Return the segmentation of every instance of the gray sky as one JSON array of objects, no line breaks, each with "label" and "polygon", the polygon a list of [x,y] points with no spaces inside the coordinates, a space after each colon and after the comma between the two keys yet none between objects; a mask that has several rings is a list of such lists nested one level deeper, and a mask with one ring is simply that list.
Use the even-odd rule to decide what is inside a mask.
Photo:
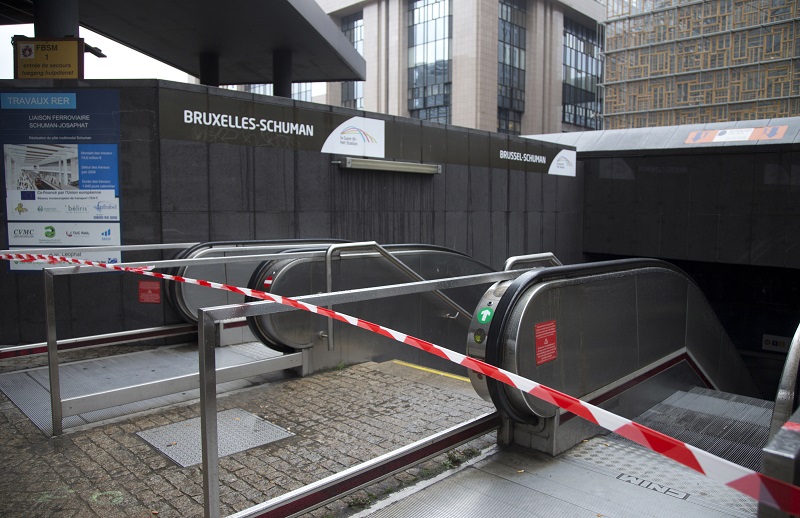
[{"label": "gray sky", "polygon": [[[84,55],[84,78],[89,79],[128,79],[146,78],[163,79],[181,82],[188,82],[187,74],[95,33],[81,26],[80,35],[88,44],[101,49],[108,58],[98,58],[90,54]],[[13,48],[10,43],[12,35],[34,36],[33,24],[21,25],[0,26],[0,79],[13,79]]]}]

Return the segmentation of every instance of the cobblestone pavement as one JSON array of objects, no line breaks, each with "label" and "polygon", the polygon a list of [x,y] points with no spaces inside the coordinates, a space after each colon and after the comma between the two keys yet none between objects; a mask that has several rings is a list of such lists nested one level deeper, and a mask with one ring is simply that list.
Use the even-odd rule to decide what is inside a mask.
[{"label": "cobblestone pavement", "polygon": [[[293,436],[220,459],[220,495],[222,516],[237,512],[490,411],[494,408],[479,398],[467,382],[425,372],[391,362],[359,364],[302,378],[284,379],[218,397],[218,411],[240,408],[292,432]],[[180,517],[203,516],[201,466],[179,467],[138,436],[136,432],[199,417],[198,402],[171,407],[48,438],[4,396],[0,395],[0,517]],[[361,510],[362,506],[381,496],[443,470],[459,460],[495,443],[491,434],[310,513],[314,518],[347,516]],[[14,363],[14,359],[2,361],[6,372]]]}]

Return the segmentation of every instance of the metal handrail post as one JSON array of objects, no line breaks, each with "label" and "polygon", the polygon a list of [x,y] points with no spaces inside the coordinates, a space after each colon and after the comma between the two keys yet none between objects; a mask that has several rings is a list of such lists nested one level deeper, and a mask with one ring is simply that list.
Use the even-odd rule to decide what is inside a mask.
[{"label": "metal handrail post", "polygon": [[201,423],[201,440],[203,473],[204,518],[220,518],[218,440],[217,417],[215,349],[218,340],[216,323],[201,309],[198,313],[199,375]]},{"label": "metal handrail post", "polygon": [[[326,293],[333,293],[332,280],[332,256],[334,252],[342,247],[342,245],[333,244],[329,246],[325,254],[326,276]],[[334,351],[334,334],[333,319],[327,319],[327,347],[328,351]],[[349,243],[345,245],[348,248],[360,248],[377,246],[377,242],[371,241],[373,242]],[[328,305],[327,309],[332,310],[332,305]]]},{"label": "metal handrail post", "polygon": [[504,267],[504,271],[511,271],[517,264],[521,263],[530,262],[543,263],[547,262],[552,266],[564,266],[552,252],[546,252],[544,253],[533,254],[518,256],[514,256],[507,258]]},{"label": "metal handrail post", "polygon": [[49,384],[53,436],[60,435],[63,433],[61,396],[59,374],[58,346],[56,332],[56,318],[54,284],[54,275],[47,269],[43,270],[46,312],[47,339]]},{"label": "metal handrail post", "polygon": [[769,438],[773,437],[790,418],[794,412],[797,403],[795,399],[798,391],[798,369],[800,369],[800,325],[796,330],[789,348],[782,373],[779,383],[772,415],[769,433]]}]

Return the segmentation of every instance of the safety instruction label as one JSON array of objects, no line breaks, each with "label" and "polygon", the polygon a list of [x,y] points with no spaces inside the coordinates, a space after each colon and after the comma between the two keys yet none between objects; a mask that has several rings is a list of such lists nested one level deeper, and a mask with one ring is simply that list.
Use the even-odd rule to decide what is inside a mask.
[{"label": "safety instruction label", "polygon": [[535,324],[535,354],[537,366],[557,359],[557,343],[556,320],[549,321]]},{"label": "safety instruction label", "polygon": [[138,299],[140,303],[159,304],[161,303],[161,285],[159,281],[146,281],[140,280],[138,283]]}]

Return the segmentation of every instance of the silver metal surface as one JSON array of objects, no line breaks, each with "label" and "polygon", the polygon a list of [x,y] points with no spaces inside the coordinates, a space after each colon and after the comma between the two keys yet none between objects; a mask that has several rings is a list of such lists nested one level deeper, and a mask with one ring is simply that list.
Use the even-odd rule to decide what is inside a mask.
[{"label": "silver metal surface", "polygon": [[687,391],[679,391],[669,398],[658,404],[634,420],[639,423],[725,459],[756,471],[761,470],[761,450],[767,442],[768,428],[773,406],[772,402],[705,389],[697,387]]},{"label": "silver metal surface", "polygon": [[[128,388],[120,391],[125,397],[111,402],[115,406],[109,406],[109,401],[100,401],[102,409],[82,408],[75,416],[63,415],[63,429],[94,423],[158,407],[198,398],[197,351],[196,346],[171,346],[145,351],[60,365],[60,388],[66,407],[72,402],[80,403],[83,395],[106,392],[113,395],[116,389]],[[233,377],[237,381],[229,381],[227,374],[219,385],[220,393],[243,388],[262,382],[268,373],[301,364],[300,355],[281,355],[259,343],[255,342],[216,349],[222,369],[227,373],[240,369]],[[52,433],[52,417],[49,394],[48,367],[41,367],[29,370],[0,374],[0,388],[36,426],[48,434]],[[193,383],[182,390],[155,397],[142,388],[152,381],[158,387],[159,380],[181,375],[193,379]],[[97,399],[99,395],[88,399]]]},{"label": "silver metal surface", "polygon": [[[329,244],[325,242],[299,243],[287,241],[281,244],[272,244],[237,246],[220,246],[212,242],[191,252],[191,254],[180,258],[181,264],[176,272],[179,276],[212,281],[235,286],[246,287],[253,272],[262,262],[287,257],[301,258],[319,255],[319,252],[302,252],[303,248],[316,248]],[[220,290],[213,290],[192,284],[182,283],[174,286],[176,295],[174,302],[177,310],[185,321],[196,322],[198,308],[245,302],[245,296],[236,293]],[[294,252],[283,252],[288,248]]]},{"label": "silver metal surface", "polygon": [[445,517],[450,518],[518,517],[637,518],[673,518],[677,516],[711,518],[752,517],[755,513],[755,502],[740,493],[652,452],[614,436],[592,438],[556,458],[517,448],[506,448],[402,499],[359,513],[356,517],[391,518]]},{"label": "silver metal surface", "polygon": [[503,269],[507,271],[514,269],[519,269],[521,264],[527,265],[526,268],[554,266],[560,266],[564,264],[551,252],[543,253],[533,254],[518,256],[514,256],[507,258]]},{"label": "silver metal surface", "polygon": [[[332,257],[335,252],[341,254],[343,250],[358,250],[377,253],[399,271],[413,281],[424,281],[425,279],[415,271],[399,260],[376,242],[371,242],[336,244],[330,245],[325,253],[326,281],[327,293],[333,293]],[[430,292],[455,312],[455,318],[461,319],[465,324],[469,324],[471,314],[437,289]],[[334,323],[332,319],[327,319],[327,342],[329,351],[333,351],[335,347]],[[333,309],[329,304],[328,309]]]},{"label": "silver metal surface", "polygon": [[52,435],[59,435],[63,433],[63,418],[61,400],[61,390],[59,376],[59,366],[56,323],[54,278],[49,270],[44,270],[43,276],[46,312],[46,336],[48,351],[49,392],[52,422]]},{"label": "silver metal surface", "polygon": [[[118,406],[143,400],[195,389],[199,387],[198,375],[196,371],[186,374],[158,379],[145,383],[130,385],[79,396],[62,399],[62,416],[78,415],[101,409]],[[219,368],[216,375],[218,384],[251,377],[270,372],[274,372],[302,366],[302,355],[298,353],[285,355],[279,355],[246,363],[239,363]],[[121,381],[125,376],[126,368],[116,380]],[[150,365],[146,365],[151,374],[157,371]],[[171,365],[166,372],[175,372]],[[158,374],[163,376],[165,371],[161,370]]]},{"label": "silver metal surface", "polygon": [[198,334],[200,398],[201,422],[201,448],[203,472],[204,518],[216,518],[220,517],[219,494],[219,473],[218,450],[216,364],[215,349],[219,341],[216,323],[201,309],[198,316],[199,326]]},{"label": "silver metal surface", "polygon": [[779,383],[776,397],[774,410],[770,426],[770,437],[774,436],[789,419],[795,410],[796,403],[795,398],[798,388],[798,369],[800,369],[800,326],[798,326],[790,346]]},{"label": "silver metal surface", "polygon": [[[46,305],[47,338],[48,352],[48,364],[50,372],[48,387],[51,403],[52,424],[51,429],[53,435],[60,435],[63,431],[63,406],[59,382],[58,343],[56,326],[55,303],[56,299],[53,278],[57,275],[68,275],[88,273],[111,273],[113,270],[96,267],[74,265],[69,267],[61,267],[45,268],[43,272]],[[187,261],[154,261],[137,263],[122,263],[117,266],[157,266],[161,267],[185,265]],[[75,402],[74,412],[86,412],[100,408],[96,403],[106,398],[94,398],[93,403],[87,400],[82,403]],[[213,258],[209,260],[199,259],[195,262],[227,262],[234,263],[244,261],[253,261],[250,257],[229,257],[225,258]],[[136,247],[143,249],[159,249],[174,248],[176,245],[156,245],[152,246]],[[182,386],[169,387],[174,381],[166,381],[164,385],[165,390],[183,390]],[[114,404],[122,404],[130,402],[130,398],[124,396]],[[124,251],[128,247],[110,247],[116,250]],[[28,253],[30,250],[19,250],[18,253]],[[154,394],[159,391],[151,391],[150,395]]]},{"label": "silver metal surface", "polygon": [[[743,394],[757,393],[754,382],[700,291],[688,278],[670,269],[647,267],[536,283],[523,294],[511,312],[502,341],[505,369],[579,398],[611,390],[619,380],[685,350],[696,361],[715,388]],[[536,323],[554,321],[556,326],[557,357],[537,365]],[[540,415],[542,403],[532,396],[511,388],[504,388],[511,402],[522,412],[532,412]]]},{"label": "silver metal surface", "polygon": [[[493,311],[496,308],[499,301],[508,288],[510,281],[503,281],[494,284],[486,291],[476,307],[475,312],[476,318],[473,318],[467,334],[467,341],[466,352],[468,356],[476,358],[482,361],[486,361],[486,340],[490,322],[481,322],[479,318],[481,312],[487,308]],[[491,397],[488,390],[487,381],[485,376],[469,369],[468,376],[475,391],[487,402],[491,402]],[[509,267],[505,269],[509,272]]]},{"label": "silver metal surface", "polygon": [[[392,254],[422,276],[433,280],[416,283],[394,284],[408,279],[403,273],[388,263],[376,252],[348,252],[333,262],[335,289],[350,289],[336,293],[350,293],[356,296],[331,302],[341,312],[404,332],[461,352],[465,349],[466,317],[452,318],[456,312],[428,292],[442,290],[462,307],[473,307],[487,285],[493,281],[489,267],[463,255],[441,250],[392,249]],[[301,311],[283,315],[267,314],[248,316],[248,321],[256,336],[266,343],[278,344],[293,349],[314,348],[313,360],[315,366],[330,367],[342,362],[381,361],[388,359],[401,359],[461,375],[467,371],[435,357],[339,322],[330,323],[325,317]],[[272,277],[270,292],[322,305],[322,298],[308,299],[300,294],[327,292],[326,268],[324,257],[273,262],[261,268],[253,285],[268,277]],[[342,345],[331,351],[322,346],[330,325],[334,325],[335,341]],[[520,272],[504,272],[511,278],[518,276]],[[381,298],[382,304],[373,303]]]},{"label": "silver metal surface", "polygon": [[[269,258],[286,257],[286,255],[268,254],[255,254],[255,255],[231,257],[216,257],[193,259],[179,259],[147,261],[117,263],[113,266],[128,268],[148,266],[155,268],[168,268],[184,266],[188,263],[196,265],[203,265],[229,263],[253,262],[254,259]],[[73,265],[69,266],[56,266],[48,268],[55,275],[87,274],[94,273],[109,272],[110,270],[101,267],[84,265]],[[293,255],[299,257],[304,257],[315,254],[309,252],[297,252],[289,255]],[[22,253],[19,251],[13,251],[9,253]]]},{"label": "silver metal surface", "polygon": [[[368,461],[352,467],[313,483],[232,515],[228,518],[245,518],[259,516],[270,513],[288,518],[298,516],[355,491],[438,455],[442,452],[481,436],[496,428],[499,416],[495,413],[483,415]],[[304,501],[314,502],[299,511],[287,514],[286,509],[292,509],[292,504]],[[346,491],[341,488],[347,486]]]},{"label": "silver metal surface", "polygon": [[[185,324],[171,325],[110,333],[58,340],[57,343],[58,347],[71,346],[79,347],[86,345],[101,343],[105,345],[116,344],[127,344],[157,338],[174,337],[196,333],[196,327]],[[0,354],[7,353],[16,353],[22,351],[47,347],[47,342],[43,342],[0,348]]]},{"label": "silver metal surface", "polygon": [[[787,422],[788,426],[783,426],[772,436],[763,450],[763,457],[762,461],[764,474],[794,485],[800,484],[800,411],[796,411]],[[760,503],[758,511],[759,518],[789,518],[790,515]]]},{"label": "silver metal surface", "polygon": [[[217,427],[215,418],[217,411],[216,395],[214,374],[215,368],[213,349],[218,343],[219,337],[216,333],[218,322],[234,318],[259,315],[291,309],[274,303],[251,303],[209,308],[203,308],[198,311],[199,326],[198,331],[200,347],[202,352],[199,365],[201,376],[200,398],[202,437],[204,502],[205,517],[219,517],[219,469],[217,451]],[[355,301],[430,290],[443,285],[461,285],[468,286],[505,279],[516,277],[519,272],[500,272],[493,274],[470,276],[442,281],[425,281],[400,285],[367,288],[363,290],[352,290],[348,292],[294,298],[320,305],[349,299]]]},{"label": "silver metal surface", "polygon": [[[292,297],[295,300],[305,302],[319,306],[388,298],[403,295],[422,293],[438,289],[441,290],[492,283],[499,281],[512,279],[520,276],[520,271],[515,270],[482,274],[451,277],[444,279],[368,287],[331,293],[322,293]],[[297,310],[295,308],[267,301],[261,301],[244,304],[227,305],[216,307],[203,308],[204,310],[213,312],[215,320],[219,321],[243,317],[264,315]]]},{"label": "silver metal surface", "polygon": [[[223,457],[286,438],[295,435],[290,432],[241,409],[231,409],[217,414],[219,437],[219,456]],[[202,463],[201,446],[201,428],[200,417],[142,431],[136,434],[183,468]]]},{"label": "silver metal surface", "polygon": [[[151,244],[137,245],[99,246],[94,246],[80,247],[82,251],[98,252],[115,251],[141,251],[158,250],[181,249],[187,248],[199,244],[196,242],[187,242],[185,243]],[[56,255],[60,252],[67,252],[74,251],[76,247],[67,247],[63,248],[55,247],[47,247],[45,248],[32,248],[0,250],[1,254],[35,254]]]}]

